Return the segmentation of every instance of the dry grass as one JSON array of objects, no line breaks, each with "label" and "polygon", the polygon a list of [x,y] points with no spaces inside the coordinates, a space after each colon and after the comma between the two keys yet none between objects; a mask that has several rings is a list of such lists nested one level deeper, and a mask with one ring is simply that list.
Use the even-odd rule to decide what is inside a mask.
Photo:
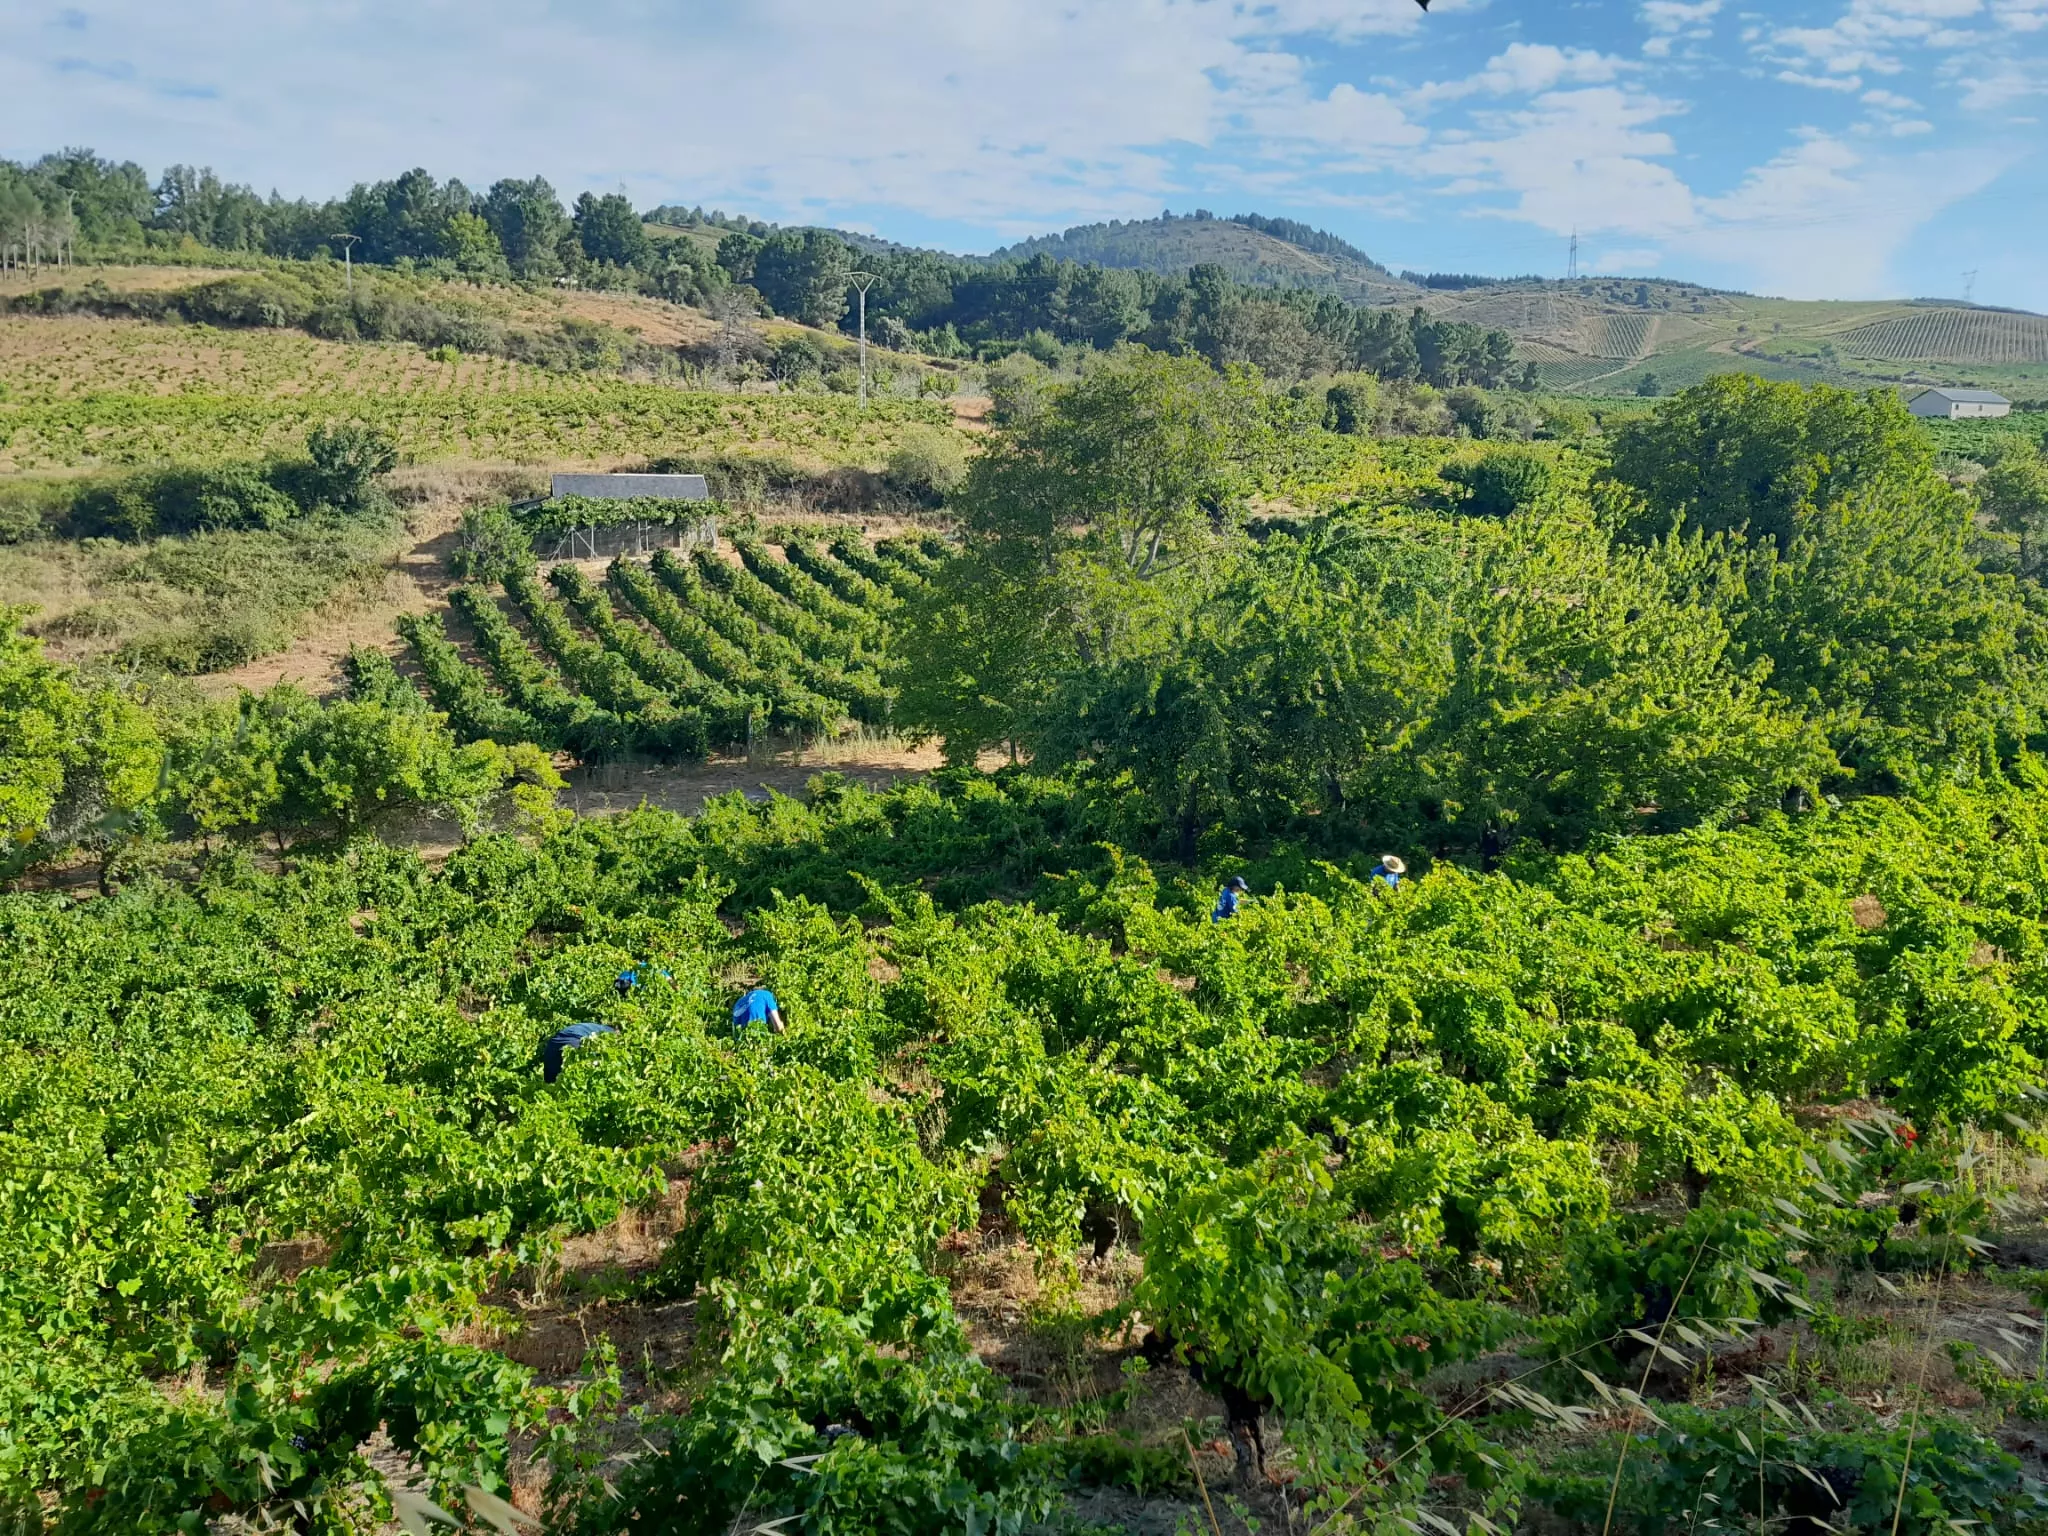
[{"label": "dry grass", "polygon": [[238,274],[237,269],[219,268],[116,265],[81,268],[46,266],[34,271],[17,268],[0,274],[0,296],[16,296],[56,287],[75,288],[97,281],[114,290],[177,291]]}]

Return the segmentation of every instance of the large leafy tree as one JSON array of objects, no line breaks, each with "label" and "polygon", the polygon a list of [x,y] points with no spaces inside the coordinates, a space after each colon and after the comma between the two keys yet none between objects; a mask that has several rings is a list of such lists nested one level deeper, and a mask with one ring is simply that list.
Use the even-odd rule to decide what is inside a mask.
[{"label": "large leafy tree", "polygon": [[1825,727],[1845,765],[1863,776],[1913,777],[1928,765],[1991,767],[2024,746],[2040,731],[2044,704],[2040,618],[2020,601],[2011,576],[1985,575],[1974,561],[1970,510],[1965,499],[1938,483],[1851,497],[1796,509],[1783,554],[1770,546],[1754,551],[1736,635],[1745,655],[1769,661],[1771,688]]},{"label": "large leafy tree", "polygon": [[414,711],[393,710],[374,703],[340,702],[309,718],[290,740],[279,769],[278,817],[289,825],[330,829],[345,839],[392,815],[427,813],[452,815],[466,826],[474,825],[491,799],[504,789],[513,771],[506,750],[489,741],[458,746],[439,717]]},{"label": "large leafy tree", "polygon": [[1060,391],[1032,419],[996,441],[977,459],[958,505],[967,535],[997,553],[1003,562],[1051,570],[1074,557],[1143,581],[1199,556],[1226,529],[1272,449],[1272,416],[1256,374],[1236,369],[1219,373],[1198,358],[1170,357],[1133,347],[1084,379]]},{"label": "large leafy tree", "polygon": [[2017,571],[2024,576],[2039,576],[2044,558],[2044,541],[2048,541],[2048,456],[2029,444],[2016,444],[1996,458],[1976,487],[1981,510],[1994,528],[2014,541]]},{"label": "large leafy tree", "polygon": [[[1219,374],[1198,358],[1175,358],[1133,348],[1078,383],[1050,391],[1040,406],[997,436],[975,461],[956,503],[963,527],[965,551],[906,619],[905,649],[924,670],[902,703],[906,724],[947,736],[951,751],[968,756],[981,746],[1030,739],[1059,673],[1069,665],[1102,669],[1162,653],[1161,635],[1172,632],[1190,597],[1200,593],[1206,564],[1228,548],[1239,505],[1270,449],[1272,415],[1256,376],[1241,370]],[[1044,717],[1046,749],[1064,751],[1075,739],[1065,704]]]},{"label": "large leafy tree", "polygon": [[1641,538],[1654,537],[1677,522],[1710,532],[1746,531],[1753,540],[1789,545],[1795,535],[1795,512],[1803,504],[1825,504],[1854,493],[1877,494],[1925,487],[1934,480],[1932,446],[1894,391],[1856,391],[1769,381],[1744,374],[1726,374],[1687,389],[1647,419],[1627,425],[1616,436],[1611,477],[1644,499],[1629,531]]}]

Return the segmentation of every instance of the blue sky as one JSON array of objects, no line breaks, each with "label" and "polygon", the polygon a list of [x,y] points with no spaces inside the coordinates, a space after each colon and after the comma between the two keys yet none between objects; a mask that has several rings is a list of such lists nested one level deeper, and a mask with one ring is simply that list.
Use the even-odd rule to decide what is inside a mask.
[{"label": "blue sky", "polygon": [[1561,274],[1573,228],[1588,270],[1670,276],[1799,297],[1960,296],[1970,269],[1979,302],[2048,308],[2048,0],[1801,0],[1766,12],[1733,0],[1435,0],[1427,16],[1410,0],[756,0],[734,6],[687,0],[333,0],[317,6],[269,0],[84,0],[74,7],[13,0],[0,10],[0,156],[83,143],[150,168],[181,160],[289,194],[323,195],[418,164],[480,186],[501,175],[545,174],[562,191],[625,188],[643,206],[670,200],[868,229],[902,240],[970,251],[1081,222],[1202,208],[1290,215],[1339,232],[1394,267]]}]

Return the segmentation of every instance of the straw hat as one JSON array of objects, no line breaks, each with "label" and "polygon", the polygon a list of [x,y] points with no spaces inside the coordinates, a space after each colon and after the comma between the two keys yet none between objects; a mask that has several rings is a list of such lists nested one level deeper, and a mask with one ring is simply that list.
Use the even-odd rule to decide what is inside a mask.
[{"label": "straw hat", "polygon": [[1388,871],[1396,875],[1404,875],[1408,872],[1405,862],[1396,855],[1388,854],[1381,857],[1380,864]]}]

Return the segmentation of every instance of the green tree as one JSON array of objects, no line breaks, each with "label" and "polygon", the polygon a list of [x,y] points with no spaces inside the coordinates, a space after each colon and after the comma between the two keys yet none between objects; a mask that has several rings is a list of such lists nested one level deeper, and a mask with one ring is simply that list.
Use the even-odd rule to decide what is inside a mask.
[{"label": "green tree", "polygon": [[892,485],[928,504],[937,505],[959,490],[967,477],[968,464],[965,446],[958,433],[943,428],[914,426],[906,429],[888,458],[887,477]]},{"label": "green tree", "polygon": [[345,512],[361,512],[375,505],[377,480],[398,466],[397,442],[378,429],[353,422],[317,427],[308,435],[307,452],[312,463],[314,492],[320,499]]},{"label": "green tree", "polygon": [[320,707],[310,696],[286,684],[259,694],[244,691],[236,700],[169,715],[163,792],[170,808],[184,816],[203,837],[274,824],[283,790],[283,771],[289,752],[302,731],[319,715]]},{"label": "green tree", "polygon": [[1051,386],[1052,375],[1046,365],[1025,352],[1016,351],[988,366],[986,380],[991,402],[989,419],[996,427],[1013,428],[1025,424],[1037,414]]},{"label": "green tree", "polygon": [[1747,656],[1769,661],[1771,688],[1825,728],[1844,764],[1867,780],[1888,775],[1912,781],[1930,764],[1987,771],[2019,750],[2040,728],[2044,703],[2037,622],[2017,598],[2011,577],[1985,575],[1973,559],[1970,509],[1966,499],[1937,480],[1919,487],[1855,495],[1796,510],[1786,550],[1755,550],[1736,636]]},{"label": "green tree", "polygon": [[[965,534],[966,556],[904,622],[907,653],[936,659],[950,636],[969,637],[972,658],[917,693],[917,719],[938,729],[959,752],[1015,738],[1065,658],[1092,670],[1138,665],[1118,686],[1138,690],[1145,658],[1159,655],[1156,632],[1171,629],[1189,596],[1200,591],[1202,564],[1227,546],[1239,502],[1271,451],[1271,414],[1256,376],[1239,369],[1219,374],[1197,357],[1176,358],[1134,348],[1077,383],[1051,390],[1036,415],[1001,432],[977,455],[954,505]],[[1065,753],[1076,741],[1066,717],[1078,694],[1042,720],[1047,750]],[[955,743],[952,730],[970,719],[1001,723],[1001,734]],[[973,688],[973,698],[943,703],[946,687]],[[1018,667],[996,653],[1006,643],[1017,644]]]},{"label": "green tree", "polygon": [[[1459,562],[1443,694],[1417,713],[1412,764],[1384,763],[1421,813],[1453,816],[1475,829],[1488,820],[1513,821],[1545,837],[1570,842],[1596,831],[1655,826],[1708,822],[1771,804],[1790,786],[1815,784],[1834,767],[1820,732],[1763,686],[1763,670],[1734,645],[1729,620],[1697,594],[1740,584],[1731,553],[1696,537],[1644,548],[1608,545],[1580,509],[1501,523]],[[1367,784],[1364,799],[1390,804],[1394,795]]]},{"label": "green tree", "polygon": [[532,570],[535,559],[528,533],[510,508],[499,502],[464,510],[456,547],[450,561],[452,571],[464,580],[492,582],[501,581],[508,572]]},{"label": "green tree", "polygon": [[753,252],[750,281],[776,313],[819,328],[835,328],[846,312],[848,301],[848,275],[853,267],[850,250],[834,236],[820,230],[784,231],[772,235]]},{"label": "green tree", "polygon": [[1710,532],[1746,530],[1752,539],[1773,539],[1782,547],[1793,538],[1795,509],[1805,503],[1824,504],[1851,494],[1926,485],[1934,478],[1932,444],[1892,390],[1853,391],[1770,381],[1743,374],[1726,374],[1686,389],[1645,420],[1629,423],[1616,434],[1611,477],[1643,497],[1647,512],[1630,531],[1639,538],[1653,537],[1676,521]]},{"label": "green tree", "polygon": [[1476,516],[1500,518],[1541,499],[1554,484],[1555,471],[1551,460],[1533,449],[1499,448],[1484,452],[1478,459],[1449,463],[1439,472],[1444,480],[1462,492],[1461,510]]},{"label": "green tree", "polygon": [[488,804],[511,782],[513,767],[506,749],[487,741],[458,746],[440,716],[351,701],[329,705],[293,736],[281,766],[274,816],[282,826],[327,829],[346,840],[390,816],[422,813],[452,816],[467,829],[476,826]]},{"label": "green tree", "polygon": [[722,236],[716,251],[716,262],[734,285],[752,284],[756,258],[764,243],[761,238],[740,230],[734,230]]},{"label": "green tree", "polygon": [[574,234],[584,256],[592,262],[606,262],[623,267],[644,266],[651,254],[652,247],[638,214],[624,195],[615,193],[601,197],[586,191],[577,198],[573,220]]},{"label": "green tree", "polygon": [[1171,358],[1135,347],[1075,384],[1057,390],[1036,418],[995,439],[975,462],[960,504],[968,535],[1049,570],[1073,553],[1143,578],[1208,546],[1217,528],[1216,515],[1234,509],[1272,453],[1270,414],[1256,375],[1235,369],[1219,373],[1197,358]]},{"label": "green tree", "polygon": [[2037,578],[2044,559],[2044,539],[2048,539],[2048,457],[2033,445],[2017,444],[1995,459],[1975,488],[1982,513],[1998,531],[2014,539],[2019,574]]},{"label": "green tree", "polygon": [[516,275],[529,280],[543,280],[554,277],[560,268],[558,249],[570,222],[552,186],[543,178],[535,177],[529,180],[502,179],[491,186],[480,210]]},{"label": "green tree", "polygon": [[912,599],[900,617],[895,680],[899,691],[892,721],[912,739],[940,738],[949,764],[971,765],[984,747],[1002,747],[1015,753],[1036,710],[1041,708],[1066,656],[1062,637],[1053,626],[1057,606],[1044,577],[995,565],[981,552],[971,550],[949,559]]},{"label": "green tree", "polygon": [[453,214],[443,226],[439,254],[452,262],[462,275],[474,278],[501,278],[509,276],[510,268],[497,236],[489,223],[479,214],[465,211]]},{"label": "green tree", "polygon": [[1326,391],[1323,424],[1328,430],[1347,435],[1371,435],[1377,423],[1379,399],[1378,381],[1369,374],[1356,374],[1334,381]]}]

